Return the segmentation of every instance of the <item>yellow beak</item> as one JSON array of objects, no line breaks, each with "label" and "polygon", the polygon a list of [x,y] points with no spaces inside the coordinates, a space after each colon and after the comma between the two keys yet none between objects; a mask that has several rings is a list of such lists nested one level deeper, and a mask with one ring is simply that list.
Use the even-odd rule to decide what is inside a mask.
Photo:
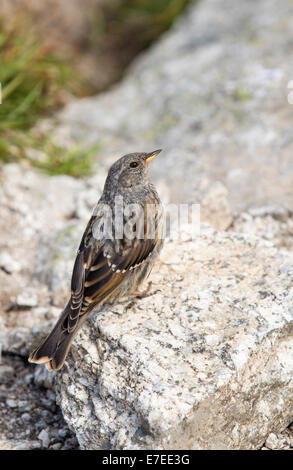
[{"label": "yellow beak", "polygon": [[163,149],[159,149],[155,151],[148,154],[147,153],[146,163],[149,164],[151,160],[153,160],[162,150]]}]

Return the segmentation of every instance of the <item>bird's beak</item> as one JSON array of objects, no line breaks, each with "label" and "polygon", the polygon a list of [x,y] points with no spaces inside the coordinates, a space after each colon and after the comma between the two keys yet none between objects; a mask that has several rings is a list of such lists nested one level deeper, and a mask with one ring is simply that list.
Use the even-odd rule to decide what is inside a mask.
[{"label": "bird's beak", "polygon": [[152,152],[147,154],[146,163],[147,164],[149,164],[151,160],[153,160],[162,150],[163,149],[159,149],[157,150],[156,150]]}]

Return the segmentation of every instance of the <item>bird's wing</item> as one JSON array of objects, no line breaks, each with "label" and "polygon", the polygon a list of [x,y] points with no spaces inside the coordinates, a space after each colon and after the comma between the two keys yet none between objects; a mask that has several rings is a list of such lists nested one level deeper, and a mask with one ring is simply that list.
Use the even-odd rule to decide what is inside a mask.
[{"label": "bird's wing", "polygon": [[[125,278],[126,273],[141,265],[150,256],[157,244],[157,237],[158,213],[154,216],[148,217],[144,214],[144,225],[142,238],[126,239],[117,239],[97,240],[94,236],[95,223],[99,222],[97,216],[93,216],[90,220],[83,236],[74,265],[71,284],[71,290],[70,311],[64,321],[63,328],[69,332],[73,331],[76,327],[80,317],[97,304],[107,299],[120,285]],[[137,221],[132,228],[138,230]],[[130,225],[131,232],[131,222],[129,218],[126,222]],[[148,235],[155,235],[150,239]]]}]

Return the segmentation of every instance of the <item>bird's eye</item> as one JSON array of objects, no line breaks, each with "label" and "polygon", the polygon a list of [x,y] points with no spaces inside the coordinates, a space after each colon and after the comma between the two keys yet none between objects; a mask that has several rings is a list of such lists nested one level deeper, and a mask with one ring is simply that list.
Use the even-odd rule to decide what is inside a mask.
[{"label": "bird's eye", "polygon": [[132,168],[136,168],[138,166],[138,162],[134,161],[130,163],[130,167]]}]

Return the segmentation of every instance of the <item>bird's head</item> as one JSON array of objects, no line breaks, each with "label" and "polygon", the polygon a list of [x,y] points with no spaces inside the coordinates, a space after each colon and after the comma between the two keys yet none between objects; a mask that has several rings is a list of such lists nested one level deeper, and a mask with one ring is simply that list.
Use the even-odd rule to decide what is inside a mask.
[{"label": "bird's head", "polygon": [[128,154],[122,157],[113,164],[110,169],[108,175],[106,184],[116,186],[123,188],[131,188],[135,191],[135,188],[139,188],[145,184],[148,180],[148,166],[151,160],[157,156],[161,151],[161,149],[148,153],[134,153]]}]

